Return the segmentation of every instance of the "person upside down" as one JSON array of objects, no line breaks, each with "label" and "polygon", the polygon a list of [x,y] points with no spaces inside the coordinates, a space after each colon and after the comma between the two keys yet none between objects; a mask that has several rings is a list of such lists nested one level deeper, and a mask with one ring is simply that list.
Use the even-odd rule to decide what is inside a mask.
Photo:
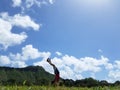
[{"label": "person upside down", "polygon": [[54,70],[55,77],[53,81],[50,83],[57,85],[59,83],[60,75],[59,71],[56,66],[52,63],[50,58],[48,58],[47,61],[53,68]]}]

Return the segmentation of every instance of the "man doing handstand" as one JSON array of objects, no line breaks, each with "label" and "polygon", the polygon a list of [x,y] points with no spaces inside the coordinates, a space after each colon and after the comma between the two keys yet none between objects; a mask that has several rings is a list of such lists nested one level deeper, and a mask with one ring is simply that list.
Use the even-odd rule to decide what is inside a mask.
[{"label": "man doing handstand", "polygon": [[52,84],[58,84],[60,78],[59,73],[59,71],[56,66],[52,63],[50,58],[48,58],[47,61],[51,66],[53,66],[55,77],[53,81],[52,80]]}]

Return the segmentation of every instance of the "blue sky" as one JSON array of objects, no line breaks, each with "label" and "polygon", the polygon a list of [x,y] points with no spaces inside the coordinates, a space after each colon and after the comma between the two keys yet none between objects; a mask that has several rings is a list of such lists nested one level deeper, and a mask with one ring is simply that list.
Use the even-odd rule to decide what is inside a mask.
[{"label": "blue sky", "polygon": [[47,72],[54,73],[51,67],[46,61],[47,57],[51,57],[53,64],[54,62],[60,71],[62,78],[67,78],[77,80],[75,79],[80,79],[88,77],[92,77],[99,80],[106,80],[110,82],[113,82],[120,79],[120,55],[119,57],[120,51],[120,40],[119,42],[120,34],[119,36],[120,30],[120,9],[119,0],[8,0],[1,0],[0,7],[0,65],[2,66],[21,67],[25,67],[31,65],[39,65],[44,67]]}]

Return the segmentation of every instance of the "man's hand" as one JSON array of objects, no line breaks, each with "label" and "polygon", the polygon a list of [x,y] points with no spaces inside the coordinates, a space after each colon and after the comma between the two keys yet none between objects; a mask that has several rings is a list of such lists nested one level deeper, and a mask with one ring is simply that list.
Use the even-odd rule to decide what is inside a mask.
[{"label": "man's hand", "polygon": [[47,58],[47,62],[51,62],[50,58]]}]

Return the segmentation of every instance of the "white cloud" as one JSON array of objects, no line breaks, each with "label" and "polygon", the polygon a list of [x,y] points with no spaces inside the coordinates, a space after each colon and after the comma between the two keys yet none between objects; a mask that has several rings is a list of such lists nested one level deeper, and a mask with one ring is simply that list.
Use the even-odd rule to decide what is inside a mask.
[{"label": "white cloud", "polygon": [[[105,77],[107,81],[113,82],[117,80],[120,80],[120,70],[119,66],[120,62],[119,60],[117,60],[112,64],[113,63],[109,63],[109,59],[103,56],[100,56],[102,57],[98,59],[91,57],[77,58],[73,56],[66,55],[59,57],[55,57],[51,59],[52,63],[56,65],[58,68],[60,72],[60,76],[65,79],[71,79],[75,80],[78,79],[82,79],[86,77],[83,73],[87,73],[90,76],[97,79],[99,77],[96,77],[96,73],[101,72],[102,74],[102,70],[105,69],[106,71],[106,75]],[[26,45],[26,46],[22,48],[21,53],[12,54],[14,53],[9,54],[9,56],[0,56],[0,61],[1,65],[11,65],[13,67],[25,67],[27,66],[27,62],[31,62],[28,60],[32,60],[34,66],[39,65],[45,68],[45,70],[51,73],[54,73],[53,68],[53,67],[46,62],[46,59],[52,54],[49,52],[41,52],[37,49],[35,48],[31,45]],[[40,61],[37,60],[40,58]],[[107,75],[108,72],[108,77]]]},{"label": "white cloud", "polygon": [[45,58],[45,59],[49,57],[50,55],[50,53],[48,52],[39,52],[39,50],[35,48],[34,49],[32,45],[26,45],[26,46],[22,48],[22,52],[21,57],[22,55],[22,60],[36,59],[42,57],[40,58]]},{"label": "white cloud", "polygon": [[34,46],[30,45],[26,45],[26,46],[22,48],[22,60],[35,59],[40,57],[40,52],[38,51],[39,50],[32,47]]},{"label": "white cloud", "polygon": [[116,60],[115,63],[114,67],[120,70],[120,61]]},{"label": "white cloud", "polygon": [[0,21],[0,43],[4,49],[6,49],[10,46],[12,46],[20,44],[25,41],[28,36],[27,36],[25,32],[22,32],[18,34],[14,33],[12,33],[13,26],[17,26],[25,28],[29,28],[30,27],[34,29],[32,30],[39,30],[40,26],[41,25],[37,24],[28,16],[27,15],[25,16],[18,14],[17,14],[13,16],[9,16],[8,13],[0,13],[0,18],[1,16]]},{"label": "white cloud", "polygon": [[[0,56],[0,65],[3,65],[1,66],[5,65],[9,65],[13,67],[25,67],[29,65],[25,64],[31,61],[29,60],[35,60],[41,58],[43,58],[41,59],[46,61],[46,59],[52,54],[49,52],[41,52],[37,49],[35,48],[31,45],[26,45],[26,46],[22,48],[22,52],[21,53],[17,53],[15,54],[11,53],[7,56]],[[31,64],[32,66],[32,63]]]},{"label": "white cloud", "polygon": [[78,59],[73,56],[69,56],[67,55],[63,57],[63,60],[66,65],[70,66],[74,66],[74,70],[77,71],[83,72],[86,71],[98,72],[102,69],[101,68],[100,66],[105,65],[108,61],[108,59],[102,56],[100,60],[98,59],[93,58],[91,57],[87,57]]},{"label": "white cloud", "polygon": [[108,77],[111,79],[108,79],[112,82],[119,80],[120,80],[120,70],[111,70],[108,75]]},{"label": "white cloud", "polygon": [[43,6],[41,5],[54,4],[55,0],[26,0],[25,2],[26,6],[24,7],[29,8],[30,8],[34,5],[38,6],[39,7]]},{"label": "white cloud", "polygon": [[39,30],[40,26],[40,25],[36,23],[27,15],[16,14],[13,16],[9,16],[8,13],[4,12],[6,13],[1,13],[1,15],[2,19],[8,22],[13,26],[19,26],[24,28],[28,28],[29,27],[33,28],[33,30]]},{"label": "white cloud", "polygon": [[22,67],[26,67],[28,65],[23,61],[11,61],[11,66],[13,67],[17,67],[21,68]]},{"label": "white cloud", "polygon": [[65,79],[66,78],[70,79],[73,78],[73,75],[76,77],[74,74],[75,74],[73,70],[72,71],[71,67],[67,66],[65,66],[63,70],[64,70],[64,71],[67,75],[67,78],[65,75]]},{"label": "white cloud", "polygon": [[29,9],[30,8],[34,5],[39,6],[37,7],[41,7],[41,5],[52,4],[56,1],[54,0],[23,0],[25,1],[19,0],[12,0],[13,4],[12,6],[15,7],[21,7],[25,9],[25,8]]},{"label": "white cloud", "polygon": [[26,0],[26,7],[29,8],[34,5],[35,1],[36,0]]},{"label": "white cloud", "polygon": [[108,62],[105,66],[106,69],[110,70],[114,68],[113,64],[109,63]]},{"label": "white cloud", "polygon": [[56,1],[54,0],[49,0],[49,3],[52,4]]},{"label": "white cloud", "polygon": [[22,52],[20,53],[14,54],[10,53],[10,58],[13,60],[21,61],[25,61],[32,60],[40,58],[45,58],[45,59],[49,57],[50,55],[50,53],[48,52],[41,52],[37,49],[35,48],[31,45],[26,45],[26,46],[22,48]]},{"label": "white cloud", "polygon": [[56,53],[58,56],[62,56],[62,53],[61,53],[57,51]]},{"label": "white cloud", "polygon": [[[102,55],[100,59],[93,58],[91,57],[87,57],[81,58],[79,59],[73,56],[66,55],[64,56],[63,56],[60,58],[55,57],[50,60],[57,66],[60,71],[60,76],[63,78],[68,79],[72,79],[74,80],[79,79],[83,79],[84,77],[83,78],[83,73],[88,73],[91,77],[96,78],[97,78],[96,75],[97,72],[101,72],[101,74],[103,69],[109,70],[113,69],[113,64],[109,63],[109,59],[103,56]],[[47,63],[45,59],[44,60],[34,63],[34,65],[39,65],[44,67],[46,71],[51,72],[49,73],[53,73],[54,72],[52,66],[51,66]],[[110,72],[108,77],[110,77],[106,80],[109,80],[111,77],[113,81],[118,80],[119,76],[119,74],[118,70],[115,72]],[[106,76],[107,78],[107,73]],[[115,74],[117,75],[114,75]]]},{"label": "white cloud", "polygon": [[9,57],[5,56],[0,56],[0,65],[2,65],[2,66],[10,64],[10,60]]},{"label": "white cloud", "polygon": [[20,43],[24,42],[27,37],[27,35],[23,32],[19,34],[15,34],[11,32],[12,27],[11,23],[2,19],[0,19],[0,44],[4,47],[2,48],[6,49],[10,46],[17,45],[18,44],[22,44]]},{"label": "white cloud", "polygon": [[39,30],[40,26],[33,21],[30,17],[26,15],[27,16],[23,16],[19,14],[17,14],[13,17],[14,18],[10,20],[11,23],[16,26],[20,26],[24,28],[30,27],[34,29],[32,30]]},{"label": "white cloud", "polygon": [[26,2],[26,7],[29,8],[30,8],[34,5],[39,6],[37,7],[41,7],[42,4],[46,4],[48,3],[44,0],[43,1],[37,0],[26,0],[25,4]]},{"label": "white cloud", "polygon": [[22,1],[23,0],[12,0],[13,4],[13,7],[19,7],[21,5]]},{"label": "white cloud", "polygon": [[[90,72],[90,75],[92,72],[92,77],[93,75],[95,79],[95,73],[102,71],[102,67],[106,65],[108,62],[109,61],[108,58],[101,56],[101,58],[99,59],[97,59],[90,57],[81,58],[79,59],[73,56],[70,56],[66,55],[64,56],[63,56],[60,58],[55,57],[52,59],[51,60],[58,68],[60,71],[60,76],[63,78],[67,78],[71,79],[71,78],[75,80],[77,79],[81,79],[83,78],[82,73],[86,72]],[[53,73],[52,67],[45,61],[47,60],[44,60],[34,63],[34,65],[39,65],[44,67],[46,71]]]},{"label": "white cloud", "polygon": [[108,68],[109,66],[108,71],[109,69],[108,74],[108,78],[107,78],[109,82],[114,82],[118,80],[120,80],[120,61],[118,60],[116,60],[112,63],[108,63]]}]

